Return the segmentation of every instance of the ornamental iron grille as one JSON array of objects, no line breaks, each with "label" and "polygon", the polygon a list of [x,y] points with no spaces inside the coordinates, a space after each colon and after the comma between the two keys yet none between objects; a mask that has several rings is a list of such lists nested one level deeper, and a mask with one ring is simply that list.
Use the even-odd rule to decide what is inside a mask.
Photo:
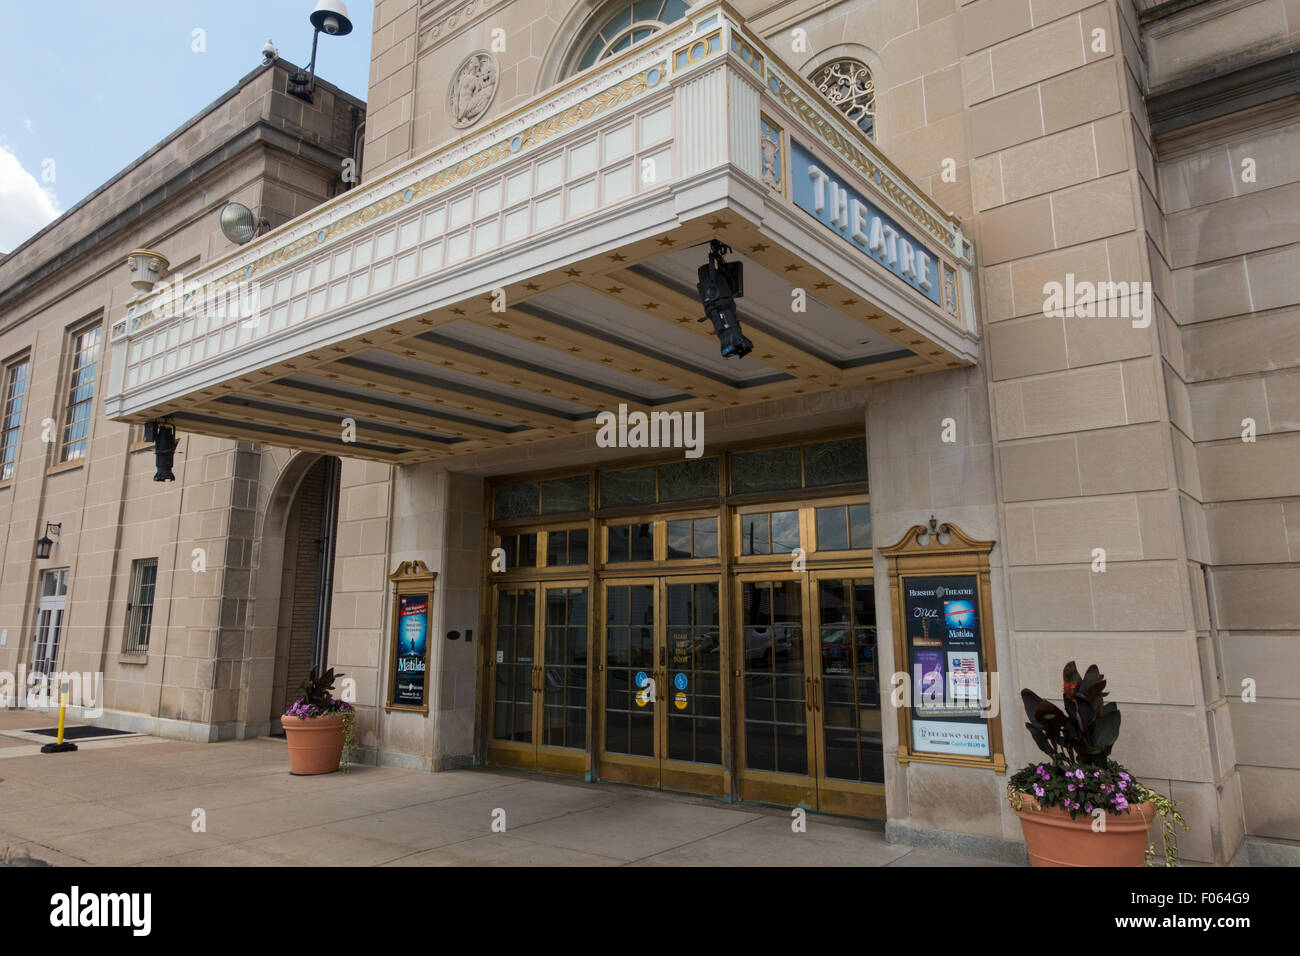
[{"label": "ornamental iron grille", "polygon": [[827,100],[841,111],[869,137],[874,138],[874,123],[876,111],[876,94],[874,82],[870,69],[860,61],[849,58],[842,58],[821,66],[810,75],[810,80]]}]

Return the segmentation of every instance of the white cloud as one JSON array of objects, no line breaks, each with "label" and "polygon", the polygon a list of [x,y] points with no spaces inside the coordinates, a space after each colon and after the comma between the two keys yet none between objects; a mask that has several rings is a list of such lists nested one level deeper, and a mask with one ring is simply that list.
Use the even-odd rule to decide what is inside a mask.
[{"label": "white cloud", "polygon": [[57,199],[52,189],[42,186],[36,177],[23,168],[16,156],[3,146],[0,146],[0,252],[9,253],[59,215]]},{"label": "white cloud", "polygon": [[34,133],[33,125],[30,118],[24,118],[24,126],[27,132],[30,134]]}]

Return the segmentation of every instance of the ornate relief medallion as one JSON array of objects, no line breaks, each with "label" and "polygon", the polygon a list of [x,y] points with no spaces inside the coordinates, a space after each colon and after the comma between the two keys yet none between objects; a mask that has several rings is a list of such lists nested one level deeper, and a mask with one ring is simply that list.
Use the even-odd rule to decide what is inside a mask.
[{"label": "ornate relief medallion", "polygon": [[473,53],[465,59],[454,73],[448,92],[448,113],[453,126],[464,128],[472,125],[484,116],[492,102],[498,87],[499,69],[494,57],[486,50]]}]

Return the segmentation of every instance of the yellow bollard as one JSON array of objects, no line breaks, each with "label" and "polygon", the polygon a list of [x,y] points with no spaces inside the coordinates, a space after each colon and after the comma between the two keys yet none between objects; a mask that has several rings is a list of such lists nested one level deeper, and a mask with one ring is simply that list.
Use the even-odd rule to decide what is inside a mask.
[{"label": "yellow bollard", "polygon": [[70,742],[64,743],[64,734],[66,713],[67,695],[66,684],[60,694],[60,702],[59,719],[56,743],[43,745],[40,752],[44,754],[51,753],[72,752],[78,749],[76,744]]}]

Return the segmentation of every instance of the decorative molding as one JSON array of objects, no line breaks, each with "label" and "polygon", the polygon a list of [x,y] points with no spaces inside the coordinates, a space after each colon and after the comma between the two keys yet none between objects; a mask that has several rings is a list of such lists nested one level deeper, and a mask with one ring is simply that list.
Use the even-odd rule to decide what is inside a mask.
[{"label": "decorative molding", "polygon": [[417,47],[423,51],[451,37],[489,11],[503,4],[503,0],[451,0],[445,3],[434,0],[422,0],[419,14]]},{"label": "decorative molding", "polygon": [[483,117],[494,100],[499,84],[500,69],[495,58],[487,50],[479,50],[466,57],[454,72],[448,88],[447,105],[452,125],[458,128],[466,128],[475,124]]}]

